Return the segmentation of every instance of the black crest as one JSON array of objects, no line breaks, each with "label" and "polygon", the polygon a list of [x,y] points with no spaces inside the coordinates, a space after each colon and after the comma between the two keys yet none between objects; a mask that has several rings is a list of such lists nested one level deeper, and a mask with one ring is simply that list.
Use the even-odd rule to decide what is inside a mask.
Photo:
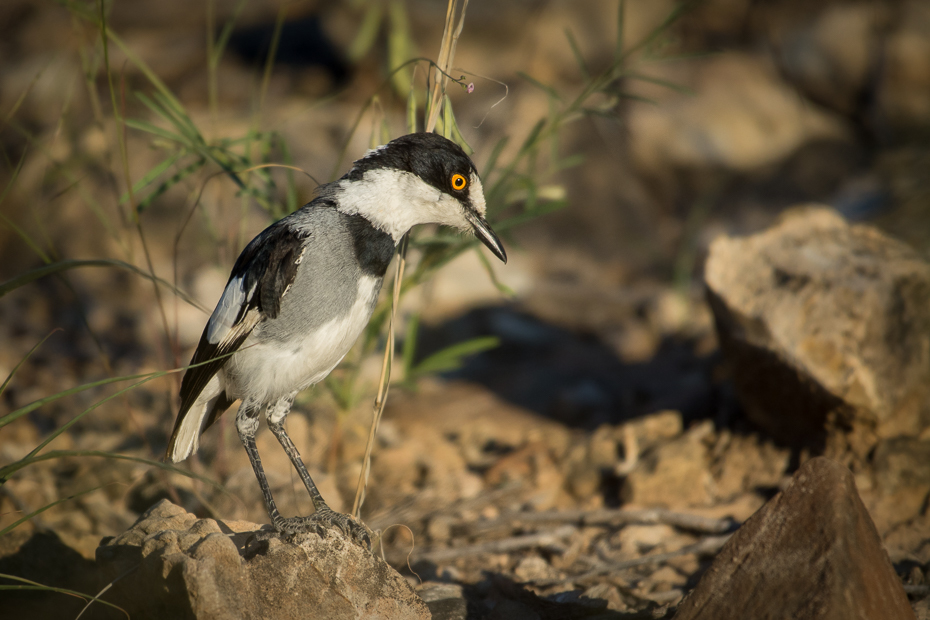
[{"label": "black crest", "polygon": [[355,162],[353,168],[343,178],[355,181],[360,180],[366,172],[381,169],[394,169],[413,173],[430,185],[444,192],[454,195],[461,193],[452,187],[451,182],[452,176],[457,173],[469,178],[472,173],[477,173],[474,164],[459,145],[437,134],[421,132],[402,136],[371,152],[363,158]]}]

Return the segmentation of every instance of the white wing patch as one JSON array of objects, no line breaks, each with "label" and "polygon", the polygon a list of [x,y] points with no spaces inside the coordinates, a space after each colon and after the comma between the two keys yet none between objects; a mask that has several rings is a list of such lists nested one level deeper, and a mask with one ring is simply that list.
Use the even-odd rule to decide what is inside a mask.
[{"label": "white wing patch", "polygon": [[255,291],[256,285],[247,293],[243,290],[243,279],[241,275],[230,280],[223,293],[207,324],[207,341],[211,344],[215,345],[226,339],[240,313],[241,309],[252,297]]}]

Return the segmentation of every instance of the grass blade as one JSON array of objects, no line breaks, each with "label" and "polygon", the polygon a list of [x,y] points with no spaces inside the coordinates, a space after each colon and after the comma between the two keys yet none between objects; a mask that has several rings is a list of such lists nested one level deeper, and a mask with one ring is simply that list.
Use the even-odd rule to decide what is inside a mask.
[{"label": "grass blade", "polygon": [[553,87],[543,83],[530,75],[522,71],[516,73],[523,79],[544,92],[552,98],[558,101],[562,101],[561,97]]},{"label": "grass blade", "polygon": [[426,358],[412,370],[413,377],[453,370],[461,367],[464,357],[482,352],[498,347],[501,340],[495,336],[486,336],[472,339],[452,345]]},{"label": "grass blade", "polygon": [[571,30],[567,28],[565,30],[565,35],[567,39],[574,57],[579,68],[582,77],[585,82],[590,81],[590,72],[576,40]]},{"label": "grass blade", "polygon": [[6,585],[0,585],[0,591],[4,590],[19,591],[40,591],[55,592],[72,596],[93,602],[97,602],[122,612],[127,619],[131,617],[124,609],[112,603],[99,598],[95,596],[68,589],[49,586],[45,585],[17,576],[6,574],[0,574],[0,578],[21,582],[27,585],[22,586]]},{"label": "grass blade", "polygon": [[31,270],[0,284],[0,298],[18,288],[38,279],[72,269],[87,267],[113,267],[127,270],[166,288],[184,301],[208,314],[211,312],[193,298],[170,283],[139,268],[126,262],[114,259],[94,259],[78,260],[74,259],[59,261]]},{"label": "grass blade", "polygon": [[41,507],[26,515],[4,528],[0,532],[1,537],[14,529],[19,525],[48,510],[54,506],[100,489],[106,485],[102,485],[93,488],[84,490],[64,498],[60,499]]},{"label": "grass blade", "polygon": [[183,136],[159,127],[149,122],[133,119],[125,119],[124,121],[127,126],[132,128],[156,135],[179,145],[192,149],[193,147]]},{"label": "grass blade", "polygon": [[0,468],[0,480],[4,481],[18,471],[30,465],[45,461],[73,457],[93,457],[134,462],[153,466],[168,472],[179,474],[189,478],[197,480],[227,494],[229,493],[224,486],[206,477],[167,463],[147,458],[103,451],[87,450],[55,450],[43,454],[20,460]]},{"label": "grass blade", "polygon": [[[137,375],[107,378],[98,381],[80,385],[37,400],[0,417],[0,429],[18,419],[47,404],[68,396],[82,392],[92,388],[122,381],[128,381],[148,377],[158,373],[148,373]],[[4,480],[1,475],[0,480]]]},{"label": "grass blade", "polygon": [[1,386],[0,384],[0,395],[4,392],[12,378],[19,369],[29,358],[45,341],[55,333],[59,331],[63,331],[60,327],[53,330],[39,342],[31,348],[29,352],[23,357],[11,371]]},{"label": "grass blade", "polygon": [[[133,193],[137,193],[146,187],[162,174],[184,154],[180,151],[177,151],[161,162],[152,168],[138,181],[133,185]],[[125,204],[129,199],[129,192],[125,192],[119,199],[119,204]]]},{"label": "grass blade", "polygon": [[52,432],[45,439],[29,452],[26,459],[33,457],[46,446],[89,413],[107,402],[128,392],[154,379],[167,375],[171,371],[162,371],[145,378],[98,401]]}]

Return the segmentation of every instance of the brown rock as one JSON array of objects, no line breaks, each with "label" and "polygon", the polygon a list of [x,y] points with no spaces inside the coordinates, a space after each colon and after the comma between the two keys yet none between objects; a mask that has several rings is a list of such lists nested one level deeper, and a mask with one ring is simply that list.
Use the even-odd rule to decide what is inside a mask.
[{"label": "brown rock", "polygon": [[712,503],[713,480],[709,468],[708,448],[704,440],[713,430],[712,424],[707,422],[695,426],[682,436],[658,446],[645,454],[625,479],[621,493],[625,502],[640,506],[658,506],[675,509],[693,506],[702,506]]},{"label": "brown rock", "polygon": [[859,498],[851,472],[836,462],[819,456],[804,464],[784,491],[776,496],[746,522],[721,551],[695,589],[682,603],[676,615],[675,620],[752,618],[756,620],[791,618],[798,620],[902,619],[915,618],[905,593],[866,509]]},{"label": "brown rock", "polygon": [[[74,549],[66,545],[53,531],[32,531],[28,524],[24,524],[0,537],[0,574],[13,576],[50,587],[66,589],[83,593],[89,597],[101,591],[106,584],[95,569],[93,561],[84,558]],[[0,618],[14,618],[73,619],[79,615],[86,603],[85,599],[47,591],[23,590],[4,590],[0,596]],[[91,607],[91,614],[83,617],[98,618],[119,617],[115,612],[112,616],[101,615],[106,608],[102,606]],[[24,587],[24,582],[17,579],[1,578],[0,585]]]},{"label": "brown rock", "polygon": [[719,238],[712,244],[704,275],[722,346],[731,365],[738,394],[750,418],[774,436],[795,445],[804,444],[837,457],[848,449],[863,457],[879,438],[916,434],[930,423],[930,266],[909,247],[866,225],[849,226],[837,213],[824,207],[791,211],[773,228],[748,238]]},{"label": "brown rock", "polygon": [[788,449],[778,447],[771,442],[762,440],[756,435],[740,435],[724,430],[719,433],[719,440],[712,450],[717,458],[712,468],[715,484],[715,496],[720,499],[731,500],[752,489],[763,487],[778,488],[789,464],[790,455]]},{"label": "brown rock", "polygon": [[791,27],[780,28],[774,35],[778,63],[785,76],[798,86],[812,100],[847,115],[855,114],[861,104],[862,92],[867,88],[881,39],[881,24],[889,20],[888,9],[876,3],[852,3],[829,6],[812,18],[800,20]]},{"label": "brown rock", "polygon": [[324,538],[310,534],[292,543],[275,538],[258,543],[253,537],[260,526],[246,522],[222,522],[197,518],[164,499],[143,514],[134,526],[120,536],[103,543],[97,550],[97,563],[116,583],[106,598],[126,609],[134,619],[161,618],[284,619],[314,617],[338,619],[361,618],[430,618],[427,607],[401,576],[385,563],[335,532]]},{"label": "brown rock", "polygon": [[920,0],[912,0],[903,3],[892,32],[887,34],[883,57],[884,61],[880,71],[881,80],[878,86],[877,99],[884,121],[902,136],[915,130],[923,131],[930,119],[930,6]]},{"label": "brown rock", "polygon": [[871,488],[869,493],[862,493],[866,503],[881,533],[886,532],[895,526],[913,519],[924,513],[927,498],[930,493],[930,440],[907,437],[898,437],[879,442],[874,451],[871,460]]},{"label": "brown rock", "polygon": [[464,596],[462,586],[457,584],[427,582],[418,587],[418,593],[429,608],[433,620],[467,620],[467,602]]}]

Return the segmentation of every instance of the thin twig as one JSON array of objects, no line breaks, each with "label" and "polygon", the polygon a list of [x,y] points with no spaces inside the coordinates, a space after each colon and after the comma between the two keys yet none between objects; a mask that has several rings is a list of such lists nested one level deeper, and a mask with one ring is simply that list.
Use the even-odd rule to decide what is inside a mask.
[{"label": "thin twig", "polygon": [[695,532],[719,534],[733,530],[737,524],[734,520],[728,518],[720,519],[710,518],[692,514],[681,513],[659,508],[649,509],[614,509],[525,512],[505,515],[497,519],[470,523],[475,529],[488,530],[506,526],[511,528],[514,522],[532,523],[549,522],[574,522],[581,525],[619,525],[635,523],[640,524],[664,524]]},{"label": "thin twig", "polygon": [[450,502],[444,494],[439,494],[434,491],[426,490],[405,502],[394,504],[387,508],[370,516],[367,522],[373,529],[386,529],[394,524],[403,523],[407,524],[439,518],[453,521],[448,515],[469,511],[474,513],[489,505],[497,504],[515,496],[524,486],[519,482],[512,482],[498,488],[486,491],[474,497]]},{"label": "thin twig", "polygon": [[433,562],[447,562],[462,557],[490,553],[505,553],[528,548],[555,545],[577,533],[577,527],[570,525],[563,525],[553,530],[531,534],[511,537],[499,540],[485,542],[467,546],[427,551],[418,555],[418,559]]},{"label": "thin twig", "polygon": [[689,555],[712,555],[717,553],[729,539],[732,534],[718,536],[710,536],[696,543],[675,551],[648,555],[635,559],[609,563],[581,574],[560,579],[532,580],[533,585],[539,586],[566,585],[601,576],[605,574],[651,564],[662,564],[679,557]]}]

